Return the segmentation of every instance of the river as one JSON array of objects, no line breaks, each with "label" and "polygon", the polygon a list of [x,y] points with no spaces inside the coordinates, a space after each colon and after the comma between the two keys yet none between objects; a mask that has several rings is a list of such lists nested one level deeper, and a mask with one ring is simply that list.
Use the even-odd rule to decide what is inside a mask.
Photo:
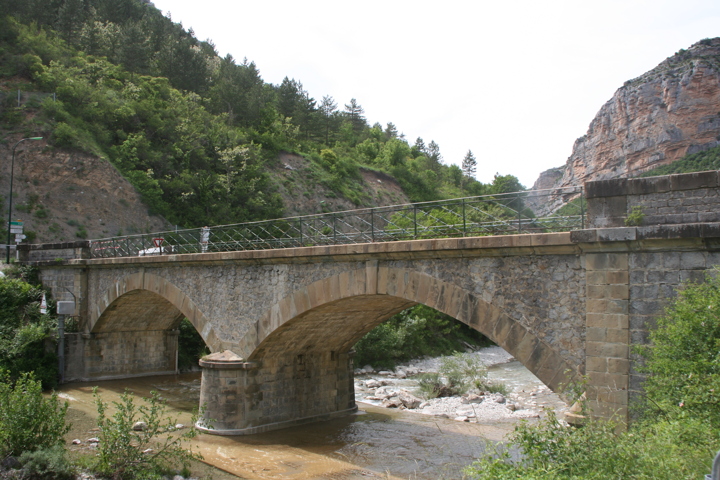
[{"label": "river", "polygon": [[[519,410],[500,417],[483,418],[482,412],[465,422],[443,417],[385,408],[359,401],[359,413],[347,417],[252,436],[232,437],[201,435],[193,442],[208,463],[245,479],[334,479],[350,480],[374,478],[393,479],[462,479],[462,469],[483,453],[486,447],[502,440],[513,428],[519,418],[537,418],[543,406],[562,412],[566,405],[516,360],[489,367],[489,378],[504,381],[512,391],[506,401],[518,406]],[[157,390],[166,401],[170,412],[181,423],[189,424],[191,411],[197,407],[199,400],[200,373],[190,373],[181,375],[148,377],[83,384],[79,383],[63,385],[59,393],[70,402],[71,417],[77,424],[72,433],[87,446],[86,439],[97,435],[94,425],[95,411],[91,388],[96,385],[103,400],[113,402],[126,388],[139,396],[148,396],[150,391]],[[369,377],[359,376],[358,383]],[[413,387],[405,382],[402,387]]]}]

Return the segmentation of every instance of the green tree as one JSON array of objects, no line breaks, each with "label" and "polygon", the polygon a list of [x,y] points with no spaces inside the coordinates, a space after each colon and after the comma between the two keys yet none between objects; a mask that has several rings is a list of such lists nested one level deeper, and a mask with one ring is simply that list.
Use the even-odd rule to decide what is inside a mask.
[{"label": "green tree", "polygon": [[349,104],[345,104],[345,109],[344,113],[349,119],[352,126],[353,131],[357,134],[365,128],[367,127],[366,120],[364,116],[364,109],[360,106],[355,98],[352,98]]},{"label": "green tree", "polygon": [[337,104],[332,96],[326,95],[323,98],[319,109],[323,116],[323,124],[325,136],[325,144],[329,146],[331,137],[331,132],[334,132],[336,125]]},{"label": "green tree", "polygon": [[463,174],[467,177],[474,178],[476,173],[477,166],[477,162],[470,149],[468,151],[464,158],[463,158],[461,167]]}]

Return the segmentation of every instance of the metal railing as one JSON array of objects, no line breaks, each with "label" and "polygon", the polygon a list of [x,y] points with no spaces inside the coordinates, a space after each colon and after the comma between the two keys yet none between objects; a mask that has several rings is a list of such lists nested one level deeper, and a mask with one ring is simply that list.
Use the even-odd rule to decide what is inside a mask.
[{"label": "metal railing", "polygon": [[[567,231],[585,228],[585,205],[582,186],[557,189],[538,190],[353,210],[237,224],[115,237],[89,241],[91,258],[219,252],[394,241],[430,238],[445,238]],[[529,206],[559,198],[565,199],[565,206],[552,215],[537,218]]]}]

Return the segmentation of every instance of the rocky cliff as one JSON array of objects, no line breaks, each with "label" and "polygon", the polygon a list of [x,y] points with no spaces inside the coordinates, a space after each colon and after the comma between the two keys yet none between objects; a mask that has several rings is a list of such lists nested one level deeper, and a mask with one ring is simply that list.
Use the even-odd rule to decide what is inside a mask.
[{"label": "rocky cliff", "polygon": [[582,184],[587,181],[621,177],[631,177],[658,166],[671,163],[687,155],[720,145],[720,37],[701,41],[667,59],[652,70],[637,78],[627,81],[600,110],[591,123],[586,134],[575,141],[572,153],[564,166],[541,173],[533,188],[550,188]]}]

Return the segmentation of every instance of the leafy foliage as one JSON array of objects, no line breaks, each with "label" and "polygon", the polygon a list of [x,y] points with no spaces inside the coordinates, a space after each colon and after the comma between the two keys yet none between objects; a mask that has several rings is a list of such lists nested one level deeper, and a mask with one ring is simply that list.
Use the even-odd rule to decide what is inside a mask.
[{"label": "leafy foliage", "polygon": [[362,338],[355,346],[356,354],[354,360],[356,365],[370,364],[377,368],[392,367],[400,362],[426,355],[434,356],[448,354],[465,349],[465,343],[482,344],[488,341],[483,335],[449,316],[423,305],[419,305],[398,314],[378,326]]},{"label": "leafy foliage", "polygon": [[[109,476],[116,480],[146,478],[154,474],[159,474],[179,465],[187,468],[192,460],[202,459],[201,455],[185,448],[185,443],[199,434],[194,424],[197,418],[193,417],[191,427],[181,430],[176,429],[177,420],[167,416],[165,407],[157,392],[151,392],[151,397],[147,399],[147,404],[136,404],[132,393],[126,391],[121,397],[121,402],[113,402],[115,413],[108,417],[108,404],[104,402],[95,388],[94,394],[98,415],[97,423],[100,431],[97,462],[95,469],[98,473]],[[144,422],[144,428],[138,431],[132,429],[135,422]]]},{"label": "leafy foliage", "polygon": [[720,147],[715,147],[707,150],[686,156],[679,160],[668,165],[661,166],[643,173],[638,177],[645,177],[685,173],[713,170],[720,170]]},{"label": "leafy foliage", "polygon": [[0,456],[19,455],[24,452],[30,452],[63,444],[63,435],[69,431],[69,427],[65,423],[65,417],[68,406],[67,402],[61,405],[55,392],[48,398],[43,396],[41,382],[34,379],[33,374],[25,373],[21,375],[14,381],[7,372],[0,372]]},{"label": "leafy foliage", "polygon": [[581,428],[568,427],[551,413],[538,425],[520,424],[509,441],[520,449],[520,460],[506,448],[490,453],[467,469],[465,474],[474,479],[510,479],[523,478],[546,479],[645,479],[668,478],[688,479],[701,478],[710,471],[713,458],[720,447],[720,410],[718,406],[720,383],[718,352],[720,348],[720,280],[715,276],[700,284],[685,285],[650,335],[650,345],[641,349],[646,361],[644,369],[648,376],[644,389],[647,400],[643,407],[642,417],[626,431],[618,430],[612,422],[590,421]]},{"label": "leafy foliage", "polygon": [[426,398],[434,398],[461,395],[472,389],[482,392],[488,392],[507,393],[507,387],[503,384],[488,381],[487,368],[477,355],[466,353],[457,352],[452,355],[441,357],[439,372],[426,373],[419,376],[418,381],[420,390]]},{"label": "leafy foliage", "polygon": [[638,479],[648,480],[664,478],[683,479],[703,478],[704,474],[710,471],[710,464],[718,445],[718,432],[713,432],[700,420],[661,422],[646,424],[627,433],[617,433],[612,423],[597,421],[591,422],[581,428],[572,428],[559,421],[552,412],[536,426],[522,422],[508,440],[519,447],[522,454],[522,461],[513,461],[512,451],[501,448],[468,467],[465,472],[469,478],[488,480],[512,480],[520,478],[528,478],[540,480],[611,479]]},{"label": "leafy foliage", "polygon": [[69,480],[75,478],[75,469],[69,461],[67,457],[67,453],[64,447],[59,445],[49,447],[33,451],[27,451],[21,454],[18,460],[22,467],[21,471],[23,479],[27,479],[40,480],[44,479],[51,480]]},{"label": "leafy foliage", "polygon": [[178,328],[179,332],[178,341],[178,369],[181,371],[187,371],[198,366],[198,361],[201,357],[210,353],[208,348],[200,335],[192,324],[188,319],[184,318],[181,322]]},{"label": "leafy foliage", "polygon": [[[57,327],[57,322],[53,315],[40,313],[40,303],[43,293],[42,289],[19,278],[2,277],[0,281],[0,368],[7,370],[12,378],[18,378],[23,372],[34,372],[35,377],[40,380],[46,389],[57,385],[57,357],[50,337]],[[39,283],[35,269],[24,267],[15,271],[18,276],[24,275],[28,279]],[[48,311],[52,312],[53,302],[49,300]],[[45,345],[48,341],[50,349]]]},{"label": "leafy foliage", "polygon": [[646,415],[651,418],[660,414],[684,420],[688,418],[701,419],[717,431],[720,425],[720,278],[716,275],[708,278],[705,283],[689,285],[678,293],[678,298],[668,309],[665,315],[658,319],[657,328],[650,333],[650,346],[640,349],[646,359],[644,370],[649,374],[644,386],[647,396]]}]

